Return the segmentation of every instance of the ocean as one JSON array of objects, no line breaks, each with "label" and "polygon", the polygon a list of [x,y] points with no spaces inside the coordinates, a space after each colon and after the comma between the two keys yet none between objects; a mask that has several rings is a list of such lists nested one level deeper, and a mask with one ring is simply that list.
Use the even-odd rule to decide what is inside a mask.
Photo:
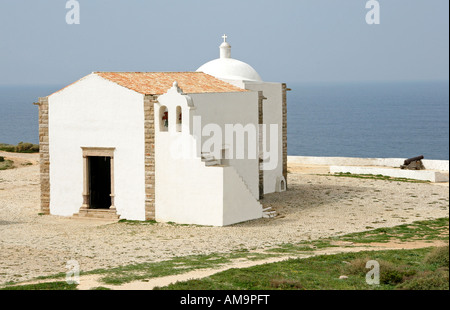
[{"label": "ocean", "polygon": [[[449,160],[449,82],[396,82],[394,83],[288,83],[288,87],[292,89],[288,94],[288,154],[302,156],[323,156],[389,158],[407,158],[423,155],[427,159]],[[16,144],[20,141],[38,143],[38,107],[32,104],[40,97],[48,95],[65,85],[51,85],[49,86],[0,86],[0,143]]]},{"label": "ocean", "polygon": [[33,105],[34,102],[37,102],[39,97],[44,97],[63,87],[63,85],[37,86],[30,86],[26,85],[20,86],[6,86],[0,85],[0,143],[15,144],[22,142],[29,142],[37,144],[39,141],[38,116],[38,106]]},{"label": "ocean", "polygon": [[427,159],[449,160],[449,82],[397,82],[393,83],[309,84],[291,83],[287,86],[293,90],[288,93],[288,155],[378,158],[409,158],[422,155]]}]

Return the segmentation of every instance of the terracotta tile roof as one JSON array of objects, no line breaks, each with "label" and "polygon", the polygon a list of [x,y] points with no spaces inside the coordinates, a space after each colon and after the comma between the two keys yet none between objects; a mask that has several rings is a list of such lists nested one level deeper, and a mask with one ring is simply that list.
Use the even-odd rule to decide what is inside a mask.
[{"label": "terracotta tile roof", "polygon": [[232,92],[245,92],[245,90],[220,80],[210,75],[200,72],[94,72],[94,74],[118,84],[122,86],[142,94],[149,95],[160,95],[166,93],[168,89],[172,87],[173,82],[177,81],[180,88],[182,89],[184,93],[209,93]]}]

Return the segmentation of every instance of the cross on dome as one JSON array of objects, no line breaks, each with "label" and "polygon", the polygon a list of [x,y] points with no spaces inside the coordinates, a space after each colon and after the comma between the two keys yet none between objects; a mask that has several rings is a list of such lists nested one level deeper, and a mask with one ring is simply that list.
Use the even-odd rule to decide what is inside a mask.
[{"label": "cross on dome", "polygon": [[225,33],[222,37],[224,41],[220,46],[220,58],[231,58],[231,47],[229,43],[226,40],[228,37]]},{"label": "cross on dome", "polygon": [[225,33],[222,37],[223,41],[219,46],[220,54],[219,58],[208,62],[197,69],[197,71],[205,73],[211,75],[220,79],[235,80],[248,81],[255,81],[262,82],[262,80],[258,73],[249,65],[241,61],[231,58],[231,45],[227,41],[228,36]]}]

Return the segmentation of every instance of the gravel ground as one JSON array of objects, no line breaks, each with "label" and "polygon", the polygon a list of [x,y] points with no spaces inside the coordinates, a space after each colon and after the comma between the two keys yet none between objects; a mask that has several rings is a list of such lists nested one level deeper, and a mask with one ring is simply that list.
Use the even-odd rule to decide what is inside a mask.
[{"label": "gravel ground", "polygon": [[[35,165],[21,165],[16,169],[0,171],[0,284],[11,281],[25,281],[33,278],[67,271],[66,262],[75,258],[84,271],[141,262],[164,260],[169,257],[232,251],[240,248],[251,249],[262,249],[279,244],[296,242],[366,230],[372,228],[393,226],[415,221],[449,216],[449,192],[448,185],[396,182],[335,177],[317,174],[326,172],[329,167],[289,165],[288,192],[266,195],[263,204],[276,210],[279,216],[272,219],[262,219],[226,227],[180,226],[162,223],[152,224],[129,224],[39,215],[39,166]],[[37,156],[29,154],[6,155],[15,156],[17,161],[37,163]]]}]

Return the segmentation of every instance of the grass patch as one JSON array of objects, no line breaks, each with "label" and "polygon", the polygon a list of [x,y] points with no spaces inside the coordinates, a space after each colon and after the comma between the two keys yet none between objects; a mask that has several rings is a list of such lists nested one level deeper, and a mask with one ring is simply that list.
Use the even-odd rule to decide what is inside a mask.
[{"label": "grass patch", "polygon": [[21,153],[38,153],[39,151],[39,145],[34,144],[25,142],[21,142],[16,145],[12,145],[8,144],[0,143],[0,151],[10,152]]},{"label": "grass patch", "polygon": [[307,252],[314,251],[313,247],[302,243],[294,245],[295,244],[283,244],[278,247],[266,250],[266,252],[273,253],[290,253]]},{"label": "grass patch", "polygon": [[352,174],[348,172],[344,173],[340,172],[342,173],[329,174],[325,175],[322,174],[322,176],[346,177],[362,179],[382,180],[386,181],[397,182],[420,183],[430,183],[430,181],[420,180],[411,179],[405,178],[399,178],[381,175],[365,174]]},{"label": "grass patch", "polygon": [[369,243],[378,242],[385,243],[395,239],[403,242],[419,240],[449,240],[448,230],[449,224],[449,218],[441,218],[439,219],[413,222],[412,224],[406,224],[392,227],[382,228],[356,233],[349,234],[333,238],[331,239],[336,240],[358,243]]},{"label": "grass patch", "polygon": [[0,290],[76,290],[77,288],[77,284],[69,284],[64,281],[60,281],[62,282],[52,282],[36,284],[24,285],[9,286],[4,288],[1,288]]},{"label": "grass patch", "polygon": [[301,242],[296,244],[286,243],[282,244],[277,247],[264,250],[269,253],[292,254],[308,252],[326,248],[337,247],[337,245],[331,244],[331,239],[320,239],[318,240]]},{"label": "grass patch", "polygon": [[[409,289],[415,289],[419,284],[431,278],[437,283],[431,286],[435,289],[445,289],[444,281],[435,281],[444,272],[448,280],[448,271],[441,269],[436,270],[434,265],[425,262],[425,258],[432,251],[431,247],[426,249],[362,252],[320,256],[303,259],[293,259],[281,262],[268,264],[242,269],[232,269],[216,274],[204,279],[181,282],[157,289],[178,290],[295,290],[303,289],[308,290],[376,290]],[[365,264],[369,259],[381,262],[380,276],[381,280],[380,285],[373,286],[366,283],[365,276],[369,269],[365,269]],[[346,275],[348,279],[338,279],[342,275]],[[353,271],[348,269],[353,267]]]},{"label": "grass patch", "polygon": [[342,245],[333,244],[333,242],[343,241],[349,243],[348,247],[352,243],[360,243],[364,244],[377,243],[386,243],[394,240],[404,242],[422,240],[438,240],[449,241],[449,236],[448,232],[449,226],[449,218],[441,218],[439,219],[412,222],[412,224],[407,224],[391,227],[386,227],[374,229],[370,226],[371,230],[355,233],[348,234],[331,238],[320,239],[306,242],[302,242],[294,244],[282,244],[274,248],[266,250],[266,252],[273,253],[283,253],[292,254],[306,252],[334,247],[342,247]]},{"label": "grass patch", "polygon": [[133,220],[120,219],[118,222],[119,223],[127,224],[132,225],[151,225],[156,224],[158,223],[154,220],[141,221]]}]

